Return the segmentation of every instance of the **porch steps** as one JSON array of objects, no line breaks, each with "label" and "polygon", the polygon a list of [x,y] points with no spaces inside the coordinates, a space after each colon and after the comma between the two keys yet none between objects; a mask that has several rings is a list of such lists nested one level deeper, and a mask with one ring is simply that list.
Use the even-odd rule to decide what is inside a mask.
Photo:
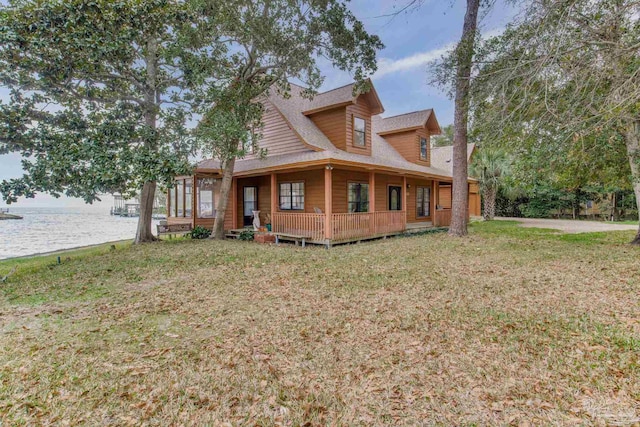
[{"label": "porch steps", "polygon": [[231,239],[239,239],[241,233],[247,230],[251,230],[251,228],[244,228],[240,229],[235,229],[229,230],[225,237]]}]

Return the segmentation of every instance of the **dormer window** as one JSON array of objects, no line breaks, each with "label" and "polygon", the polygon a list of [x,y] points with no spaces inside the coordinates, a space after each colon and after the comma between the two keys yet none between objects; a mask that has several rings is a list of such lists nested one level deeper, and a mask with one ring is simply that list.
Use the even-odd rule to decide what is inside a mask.
[{"label": "dormer window", "polygon": [[364,119],[354,116],[353,123],[353,145],[360,147],[365,147],[366,143],[366,122]]},{"label": "dormer window", "polygon": [[426,138],[422,137],[420,139],[420,159],[423,160],[427,160],[428,156],[428,143]]}]

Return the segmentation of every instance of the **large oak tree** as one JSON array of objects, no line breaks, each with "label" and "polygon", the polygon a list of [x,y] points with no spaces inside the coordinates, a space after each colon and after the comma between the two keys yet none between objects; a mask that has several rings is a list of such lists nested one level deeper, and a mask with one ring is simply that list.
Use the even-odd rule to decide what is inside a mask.
[{"label": "large oak tree", "polygon": [[187,171],[192,146],[186,125],[189,112],[184,100],[185,74],[189,61],[182,46],[181,32],[191,22],[184,3],[170,0],[54,0],[13,0],[0,8],[0,83],[11,90],[11,99],[0,106],[0,152],[18,152],[24,157],[25,175],[21,178],[2,182],[0,190],[8,203],[20,196],[30,197],[41,191],[79,197],[90,203],[102,193],[119,191],[128,194],[141,193],[140,215],[135,242],[152,241],[151,220],[156,183],[169,181],[170,177]]}]

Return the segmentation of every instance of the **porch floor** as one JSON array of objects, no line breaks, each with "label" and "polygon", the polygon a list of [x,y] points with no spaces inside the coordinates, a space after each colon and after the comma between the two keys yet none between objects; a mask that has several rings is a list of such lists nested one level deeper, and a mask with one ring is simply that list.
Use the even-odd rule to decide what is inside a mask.
[{"label": "porch floor", "polygon": [[431,221],[425,221],[421,222],[407,223],[405,232],[408,233],[417,233],[434,227],[433,222]]}]

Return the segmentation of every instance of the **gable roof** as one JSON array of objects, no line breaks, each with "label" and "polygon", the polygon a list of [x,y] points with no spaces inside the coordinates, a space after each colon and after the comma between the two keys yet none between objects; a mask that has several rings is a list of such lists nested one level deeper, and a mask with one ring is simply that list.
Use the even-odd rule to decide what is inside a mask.
[{"label": "gable roof", "polygon": [[[289,98],[285,98],[274,89],[270,92],[268,99],[280,112],[287,123],[309,148],[308,151],[278,155],[268,155],[264,159],[254,158],[236,160],[234,172],[241,174],[252,174],[270,170],[284,169],[293,164],[297,166],[332,163],[337,165],[342,164],[354,164],[371,167],[438,178],[451,178],[451,170],[440,168],[434,164],[430,167],[409,162],[394,149],[379,133],[384,127],[383,123],[384,119],[377,115],[371,117],[372,133],[372,144],[371,155],[351,153],[338,149],[304,112],[310,111],[312,106],[316,107],[345,99],[352,99],[352,84],[319,95],[325,95],[319,100],[310,100],[302,96],[303,87],[292,84]],[[220,162],[212,158],[198,163],[197,168],[208,171],[219,171]],[[418,113],[424,118],[423,124],[431,117],[435,117],[432,110],[424,110]]]},{"label": "gable roof", "polygon": [[407,113],[382,119],[379,127],[376,132],[380,135],[385,135],[404,131],[408,131],[423,128],[431,125],[430,129],[432,133],[439,134],[440,132],[440,128],[435,118],[435,114],[431,108],[423,110]]},{"label": "gable roof", "polygon": [[[369,81],[370,87],[370,91],[355,96],[353,94],[355,82],[341,87],[317,94],[310,100],[307,99],[308,102],[303,111],[303,115],[310,115],[321,111],[351,104],[354,104],[359,96],[365,97],[372,107],[372,114],[380,114],[384,112],[384,108],[372,83]],[[292,88],[297,87],[301,93],[305,88],[292,84]]]},{"label": "gable roof", "polygon": [[[438,168],[446,171],[452,174],[453,164],[453,146],[443,146],[439,147],[431,147],[431,165]],[[470,142],[467,146],[467,161],[469,161],[475,149],[475,144]]]}]

